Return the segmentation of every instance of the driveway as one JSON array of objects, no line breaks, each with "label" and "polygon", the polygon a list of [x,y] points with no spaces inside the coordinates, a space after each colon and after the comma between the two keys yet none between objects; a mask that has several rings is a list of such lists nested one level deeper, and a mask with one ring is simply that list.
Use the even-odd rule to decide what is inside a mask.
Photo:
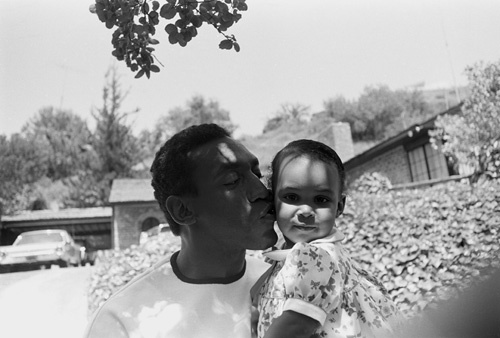
[{"label": "driveway", "polygon": [[92,266],[73,268],[56,268],[45,270],[0,274],[0,336],[8,338],[42,338],[46,337],[57,338],[80,338],[86,325],[87,319],[87,292]]}]

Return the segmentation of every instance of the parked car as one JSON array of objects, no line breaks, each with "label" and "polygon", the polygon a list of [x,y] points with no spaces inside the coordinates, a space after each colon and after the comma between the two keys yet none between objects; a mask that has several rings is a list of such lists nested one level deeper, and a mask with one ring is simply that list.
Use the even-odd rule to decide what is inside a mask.
[{"label": "parked car", "polygon": [[171,231],[170,230],[169,224],[163,223],[157,226],[153,227],[146,231],[141,232],[140,239],[140,244],[142,244],[152,237],[157,236],[162,233]]},{"label": "parked car", "polygon": [[41,268],[50,268],[53,264],[62,267],[81,265],[82,259],[85,253],[85,248],[75,242],[66,230],[57,230],[41,230],[24,232],[19,235],[11,246],[0,246],[0,271],[5,272],[16,270],[21,270]]}]

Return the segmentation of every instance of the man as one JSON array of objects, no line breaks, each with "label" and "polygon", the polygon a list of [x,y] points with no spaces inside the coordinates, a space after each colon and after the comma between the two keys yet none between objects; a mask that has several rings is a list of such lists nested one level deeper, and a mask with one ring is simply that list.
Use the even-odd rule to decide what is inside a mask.
[{"label": "man", "polygon": [[269,266],[258,259],[245,258],[246,249],[265,249],[276,243],[277,236],[273,228],[274,218],[272,214],[269,192],[260,180],[259,161],[243,145],[231,138],[224,129],[214,124],[206,124],[187,128],[170,138],[157,153],[151,169],[155,197],[164,212],[173,233],[181,237],[181,250],[156,265],[146,273],[135,279],[111,297],[96,313],[88,326],[86,337],[166,337],[171,338],[210,337],[251,337],[250,320],[251,308],[250,287]]}]

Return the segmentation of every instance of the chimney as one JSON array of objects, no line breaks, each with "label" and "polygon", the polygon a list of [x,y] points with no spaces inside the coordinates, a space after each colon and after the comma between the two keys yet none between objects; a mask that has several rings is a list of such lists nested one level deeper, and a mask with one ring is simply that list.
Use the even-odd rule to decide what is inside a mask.
[{"label": "chimney", "polygon": [[328,145],[335,150],[341,159],[343,163],[354,157],[354,150],[350,126],[348,123],[342,122],[336,122],[331,124],[322,131],[316,135],[316,141],[322,142]]}]

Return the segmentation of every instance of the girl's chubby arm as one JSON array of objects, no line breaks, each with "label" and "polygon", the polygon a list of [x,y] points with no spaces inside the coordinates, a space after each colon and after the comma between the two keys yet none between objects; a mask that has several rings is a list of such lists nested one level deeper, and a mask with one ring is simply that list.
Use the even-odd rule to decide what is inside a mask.
[{"label": "girl's chubby arm", "polygon": [[320,323],[316,320],[312,318],[297,312],[289,310],[283,312],[281,316],[275,319],[265,334],[264,338],[309,338],[314,332],[314,331],[320,327]]}]

